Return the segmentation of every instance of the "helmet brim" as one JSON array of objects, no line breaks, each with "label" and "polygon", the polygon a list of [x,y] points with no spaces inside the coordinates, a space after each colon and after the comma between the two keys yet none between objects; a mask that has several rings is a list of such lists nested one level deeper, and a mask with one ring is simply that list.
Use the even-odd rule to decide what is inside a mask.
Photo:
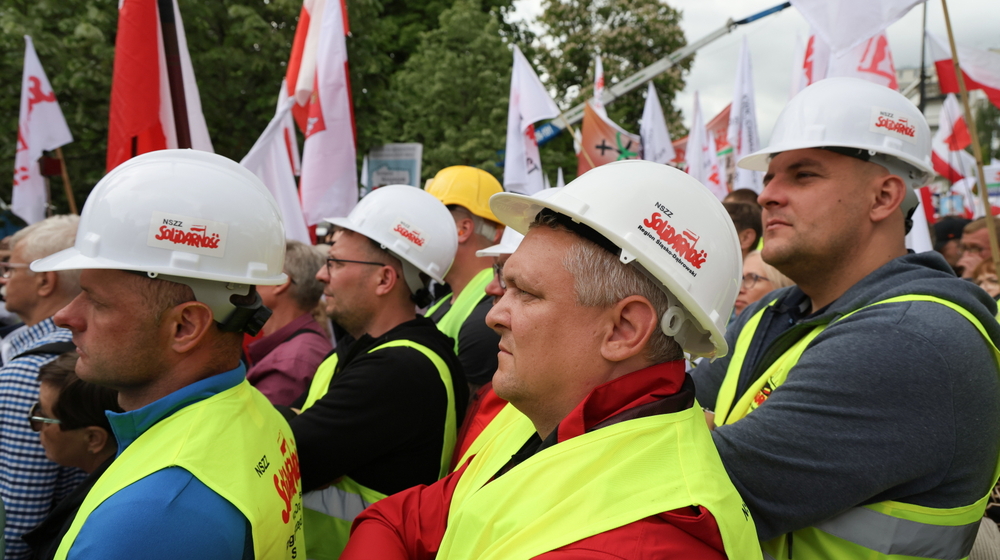
[{"label": "helmet brim", "polygon": [[[124,270],[142,272],[150,272],[167,275],[184,277],[183,270],[178,267],[138,267],[132,263],[126,263],[106,258],[85,256],[75,246],[34,261],[30,265],[30,269],[35,272],[99,269],[110,270]],[[261,285],[280,285],[286,283],[288,278],[283,272],[276,276],[255,277],[249,276],[232,276],[209,273],[198,271],[197,278],[206,280],[238,284]]]}]

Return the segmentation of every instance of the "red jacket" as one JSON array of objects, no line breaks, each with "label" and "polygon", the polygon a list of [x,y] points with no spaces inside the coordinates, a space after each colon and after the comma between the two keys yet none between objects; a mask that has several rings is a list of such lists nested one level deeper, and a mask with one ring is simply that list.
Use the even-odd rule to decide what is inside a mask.
[{"label": "red jacket", "polygon": [[[446,528],[450,503],[456,485],[467,467],[467,462],[462,468],[430,486],[419,486],[400,492],[372,505],[355,519],[350,541],[340,560],[364,560],[374,558],[385,560],[429,560],[435,557]],[[693,506],[662,513],[582,540],[538,556],[543,560],[654,559],[682,558],[687,559],[713,560],[726,558],[720,532],[713,516],[705,509]],[[596,388],[558,425],[558,441],[562,442],[578,435],[608,419],[640,406],[656,402],[679,392],[685,380],[684,361],[675,361],[657,365],[625,375]]]}]

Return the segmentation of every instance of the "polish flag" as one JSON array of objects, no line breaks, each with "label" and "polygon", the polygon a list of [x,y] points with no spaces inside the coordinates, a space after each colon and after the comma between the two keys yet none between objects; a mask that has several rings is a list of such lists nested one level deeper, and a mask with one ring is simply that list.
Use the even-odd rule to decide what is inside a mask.
[{"label": "polish flag", "polygon": [[594,93],[592,103],[594,111],[605,119],[608,118],[603,102],[603,98],[605,82],[602,61],[600,54],[595,57],[595,72]]},{"label": "polish flag", "polygon": [[887,36],[884,32],[871,37],[840,55],[834,57],[830,48],[818,34],[814,32],[810,36],[803,53],[799,58],[797,74],[793,80],[793,96],[809,85],[828,77],[851,77],[863,79],[898,91],[898,84],[892,55]]},{"label": "polish flag", "polygon": [[658,163],[667,164],[676,158],[676,155],[665,120],[664,114],[656,91],[651,80],[647,88],[647,95],[640,125],[640,131],[643,159]]},{"label": "polish flag", "polygon": [[728,194],[724,178],[721,173],[716,152],[714,133],[706,128],[705,123],[700,107],[698,92],[695,92],[695,102],[693,116],[693,121],[688,138],[685,152],[687,172],[704,185],[716,196],[721,200]]},{"label": "polish flag", "polygon": [[942,106],[939,118],[939,127],[932,140],[932,163],[935,171],[950,182],[954,183],[966,177],[972,177],[976,175],[976,166],[974,157],[964,150],[971,142],[971,137],[965,122],[964,117],[954,94],[948,94]]},{"label": "polish flag", "polygon": [[310,244],[310,237],[305,221],[295,180],[295,172],[299,165],[299,156],[295,139],[291,111],[294,101],[286,95],[287,88],[282,82],[276,113],[257,141],[240,163],[259,177],[277,201],[284,226],[286,238]]},{"label": "polish flag", "polygon": [[343,3],[331,1],[323,11],[316,57],[315,81],[309,103],[309,111],[305,131],[306,138],[303,151],[300,185],[302,205],[308,225],[312,226],[329,217],[345,217],[357,203],[359,195],[354,125],[347,61],[345,12]]},{"label": "polish flag", "polygon": [[[307,127],[309,100],[312,94],[315,82],[317,56],[323,12],[327,0],[304,0],[297,25],[285,79],[288,96],[296,99],[292,111],[296,122],[304,133]],[[344,14],[345,30],[347,30],[347,18]]]},{"label": "polish flag", "polygon": [[12,197],[12,211],[27,223],[32,224],[45,218],[47,194],[44,178],[41,174],[38,160],[46,150],[52,150],[74,141],[59,106],[54,92],[35,51],[31,37],[26,35],[24,39],[26,43],[16,149]]},{"label": "polish flag", "polygon": [[[120,0],[110,108],[107,162],[108,171],[134,156],[156,150],[178,147],[178,134],[174,116],[175,108],[186,107],[189,139],[191,148],[210,152],[214,152],[205,121],[179,9],[176,0],[172,2],[172,14],[159,14],[158,2],[151,0]],[[180,66],[181,83],[172,88],[168,78],[167,65],[161,21],[176,24],[176,36],[166,38],[177,45],[180,60],[170,62]],[[182,92],[176,102],[172,99],[171,90]]]},{"label": "polish flag", "polygon": [[[739,55],[734,96],[726,136],[727,141],[733,149],[733,154],[736,161],[743,157],[760,149],[760,143],[756,118],[755,99],[750,52],[747,38],[744,36]],[[748,188],[758,193],[762,191],[762,173],[736,167],[733,184],[734,189]]]},{"label": "polish flag", "polygon": [[925,0],[791,0],[791,4],[796,8],[815,31],[830,48],[834,55],[840,55],[864,43],[882,32],[890,25],[904,16],[912,8]]},{"label": "polish flag", "polygon": [[504,169],[504,186],[507,191],[525,194],[533,194],[544,189],[539,151],[533,125],[537,121],[545,119],[553,119],[559,116],[559,110],[528,61],[515,44],[513,51],[513,65],[509,100]]},{"label": "polish flag", "polygon": [[[960,65],[962,70],[966,88],[969,90],[982,89],[993,105],[1000,107],[1000,54],[988,51],[957,46]],[[936,68],[942,93],[959,93],[958,81],[956,76],[948,42],[927,31],[929,51]]]}]

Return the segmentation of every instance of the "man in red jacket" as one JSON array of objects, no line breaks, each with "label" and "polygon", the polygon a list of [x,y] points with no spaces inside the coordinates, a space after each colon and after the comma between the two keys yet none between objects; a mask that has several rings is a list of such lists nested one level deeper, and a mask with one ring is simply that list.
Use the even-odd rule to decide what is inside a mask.
[{"label": "man in red jacket", "polygon": [[459,469],[437,483],[400,492],[369,507],[355,521],[352,537],[341,559],[384,559],[649,558],[761,558],[754,525],[722,466],[684,370],[683,349],[701,355],[723,355],[728,351],[722,332],[735,298],[740,274],[740,245],[723,206],[701,185],[681,171],[648,162],[627,161],[596,168],[546,200],[505,193],[491,198],[491,208],[506,225],[527,236],[502,269],[503,295],[487,315],[487,323],[501,335],[494,390],[510,403],[474,441]]}]

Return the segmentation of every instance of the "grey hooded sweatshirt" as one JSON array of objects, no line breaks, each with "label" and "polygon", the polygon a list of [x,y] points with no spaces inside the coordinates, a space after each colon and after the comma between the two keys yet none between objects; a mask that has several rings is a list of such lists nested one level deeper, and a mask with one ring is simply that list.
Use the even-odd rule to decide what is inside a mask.
[{"label": "grey hooded sweatshirt", "polygon": [[[890,500],[936,508],[950,508],[971,504],[989,492],[1000,449],[1000,381],[994,354],[979,331],[956,311],[933,302],[903,302],[872,306],[832,324],[812,341],[786,379],[761,406],[735,424],[718,426],[712,434],[727,471],[752,513],[762,542],[814,524],[855,506]],[[725,334],[731,352],[746,321],[770,301],[779,300],[764,313],[741,372],[737,398],[789,346],[816,327],[874,302],[906,294],[932,295],[956,303],[978,317],[994,343],[1000,345],[1000,326],[994,318],[997,308],[992,298],[972,283],[956,278],[942,257],[934,252],[900,256],[865,277],[829,306],[808,318],[809,300],[796,286],[775,291],[743,311]],[[700,404],[713,410],[731,355],[712,362],[705,361],[692,372]]]}]

